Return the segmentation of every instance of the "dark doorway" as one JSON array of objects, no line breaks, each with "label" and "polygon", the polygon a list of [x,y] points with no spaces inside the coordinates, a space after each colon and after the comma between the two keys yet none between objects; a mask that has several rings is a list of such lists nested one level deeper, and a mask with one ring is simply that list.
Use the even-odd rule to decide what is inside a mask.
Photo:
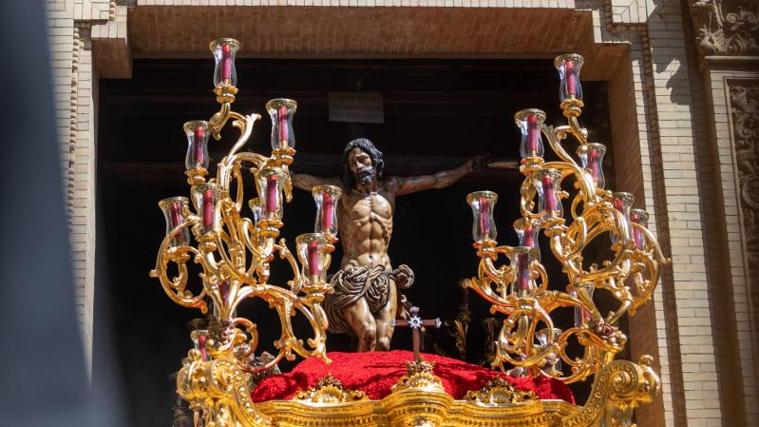
[{"label": "dark doorway", "polygon": [[[190,345],[186,324],[200,313],[174,305],[164,294],[158,282],[148,277],[165,227],[156,202],[165,197],[188,194],[183,163],[186,142],[181,127],[186,120],[207,119],[218,109],[211,91],[212,63],[204,60],[136,60],[132,80],[101,80],[98,152],[98,238],[95,339],[95,377],[104,362],[103,348],[115,355],[128,403],[130,426],[169,426],[174,389],[168,378],[178,368]],[[530,106],[546,110],[549,123],[562,123],[556,73],[550,60],[242,60],[238,65],[240,91],[235,111],[262,113],[267,99],[286,96],[300,102],[294,121],[298,153],[292,170],[317,175],[341,175],[340,153],[347,140],[361,135],[370,138],[386,154],[387,174],[410,176],[456,167],[474,154],[489,153],[493,159],[518,162],[518,133],[512,118],[516,111]],[[394,264],[406,263],[416,271],[417,281],[407,294],[426,317],[455,318],[461,297],[458,280],[475,274],[477,262],[471,243],[471,214],[464,198],[469,192],[488,188],[501,195],[496,211],[500,243],[517,244],[510,224],[518,217],[518,189],[523,177],[513,169],[488,171],[469,176],[451,187],[398,198],[390,254]],[[330,91],[382,92],[384,100],[384,124],[349,124],[328,121],[327,95]],[[586,108],[582,120],[597,141],[609,142],[606,84],[584,81]],[[314,210],[310,194],[297,190],[292,203],[286,207],[283,235],[291,243],[296,235],[312,231]],[[473,295],[469,297],[472,312],[467,359],[476,363],[481,359],[486,334],[479,322],[488,316],[488,307]],[[265,333],[268,311],[263,304],[246,312],[263,329],[261,350],[269,349],[274,336]],[[249,148],[268,155],[269,122],[258,123]],[[440,350],[456,357],[453,339],[443,330],[432,333],[426,351],[433,352],[433,340]],[[220,159],[232,145],[230,140],[211,143],[211,158]],[[350,350],[354,344],[345,337],[329,337],[330,350]],[[393,340],[393,348],[410,348],[410,334],[400,329]],[[553,278],[561,273],[553,266]],[[332,267],[339,264],[339,252]]]}]

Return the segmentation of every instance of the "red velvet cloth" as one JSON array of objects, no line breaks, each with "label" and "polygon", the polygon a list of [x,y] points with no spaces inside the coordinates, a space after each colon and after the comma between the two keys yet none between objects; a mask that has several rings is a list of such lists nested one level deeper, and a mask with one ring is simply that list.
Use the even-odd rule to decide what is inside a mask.
[{"label": "red velvet cloth", "polygon": [[[341,352],[331,352],[326,355],[333,361],[328,365],[316,358],[309,358],[298,364],[291,372],[266,378],[252,391],[252,401],[257,402],[272,400],[290,400],[299,391],[314,387],[320,379],[330,374],[339,380],[346,388],[364,391],[371,400],[378,400],[390,394],[392,386],[407,372],[405,362],[413,359],[413,353],[404,349],[385,352],[347,353]],[[461,399],[470,390],[477,390],[487,385],[490,380],[496,377],[503,377],[518,389],[534,391],[541,399],[561,399],[574,404],[574,398],[568,387],[560,381],[542,377],[533,379],[529,378],[513,378],[502,373],[454,359],[431,354],[424,354],[423,358],[427,361],[435,363],[434,372],[442,380],[445,391],[456,399]]]}]

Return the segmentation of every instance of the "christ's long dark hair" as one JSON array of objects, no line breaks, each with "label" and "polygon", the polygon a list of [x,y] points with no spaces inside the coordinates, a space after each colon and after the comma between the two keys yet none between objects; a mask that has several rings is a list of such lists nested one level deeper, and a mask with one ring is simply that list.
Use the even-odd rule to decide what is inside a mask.
[{"label": "christ's long dark hair", "polygon": [[355,178],[348,165],[348,158],[350,153],[354,148],[358,148],[369,155],[376,173],[376,178],[378,179],[382,178],[384,166],[383,153],[375,147],[371,141],[365,138],[358,138],[347,143],[344,149],[344,167],[343,184],[346,189],[352,189],[355,183]]}]

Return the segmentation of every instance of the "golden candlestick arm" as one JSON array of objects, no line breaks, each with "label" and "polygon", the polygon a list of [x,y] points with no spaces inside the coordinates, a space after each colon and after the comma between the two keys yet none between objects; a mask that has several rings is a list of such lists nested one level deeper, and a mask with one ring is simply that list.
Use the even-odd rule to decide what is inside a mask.
[{"label": "golden candlestick arm", "polygon": [[[327,319],[321,304],[330,288],[323,274],[303,274],[317,269],[326,273],[335,238],[322,232],[308,235],[316,250],[309,253],[310,258],[297,260],[287,247],[284,239],[278,240],[284,202],[291,200],[291,180],[288,168],[295,154],[291,122],[297,106],[295,101],[283,99],[272,100],[266,105],[272,117],[277,145],[269,157],[250,151],[241,151],[249,139],[259,114],[242,115],[230,109],[237,93],[233,56],[240,44],[232,39],[220,39],[210,44],[216,58],[215,91],[221,109],[207,121],[191,121],[184,126],[189,142],[186,164],[193,209],[186,198],[178,197],[162,200],[159,204],[166,216],[167,232],[159,248],[155,266],[150,275],[158,279],[167,295],[176,303],[208,314],[210,324],[207,331],[195,331],[196,348],[191,349],[177,380],[179,393],[190,402],[205,425],[226,425],[223,419],[253,417],[252,406],[232,407],[227,402],[231,384],[245,384],[245,375],[272,367],[283,358],[292,360],[297,356],[326,358],[326,339]],[[262,367],[252,364],[259,343],[256,323],[235,314],[242,303],[255,298],[264,299],[279,315],[281,335],[274,343],[276,356]],[[220,132],[229,121],[240,133],[227,154],[217,164],[215,177],[207,180],[209,170],[207,145],[209,134],[220,140]],[[283,285],[270,283],[270,266],[276,255],[290,266],[293,278]],[[293,332],[292,317],[302,315],[311,326],[314,335],[304,342]],[[258,196],[249,201],[252,218],[244,216],[245,184],[252,177]],[[190,261],[200,267],[200,287],[191,290]]]},{"label": "golden candlestick arm", "polygon": [[[470,194],[467,199],[473,210],[475,221],[473,232],[477,254],[480,260],[477,276],[469,280],[467,285],[491,304],[491,310],[505,316],[497,341],[497,353],[492,365],[503,369],[511,365],[532,376],[548,376],[570,384],[597,375],[596,384],[603,379],[598,376],[610,367],[616,354],[623,350],[628,338],[618,329],[618,322],[625,314],[634,315],[636,310],[650,299],[658,281],[662,265],[668,262],[651,232],[646,227],[648,215],[645,211],[631,208],[635,198],[630,193],[615,193],[605,189],[602,165],[605,145],[587,140],[588,132],[578,122],[583,106],[579,84],[579,68],[584,60],[578,54],[558,56],[555,62],[561,78],[561,107],[568,124],[556,127],[544,124],[545,113],[534,108],[516,112],[515,121],[522,133],[520,171],[525,177],[521,187],[520,218],[514,226],[520,239],[520,247],[503,246],[496,243],[492,211],[498,195],[484,191]],[[552,254],[560,264],[566,277],[563,288],[551,286],[539,254],[538,235],[540,229],[548,240]],[[587,264],[583,254],[590,245],[602,244],[608,242],[612,256],[599,264]],[[567,307],[574,309],[575,324],[565,330],[557,329],[551,316],[556,310]],[[605,314],[594,302],[594,292],[607,292],[618,304]],[[651,359],[646,357],[644,362],[650,390],[657,390],[659,380],[650,368]],[[558,161],[544,161],[543,137],[557,157]],[[565,148],[570,137],[576,141],[578,162]],[[567,349],[572,341],[582,349],[582,356],[570,355]],[[574,198],[561,189],[564,183],[572,183],[575,190]],[[570,199],[569,221],[565,218],[563,202]],[[496,267],[500,257],[508,258],[509,262]]]}]

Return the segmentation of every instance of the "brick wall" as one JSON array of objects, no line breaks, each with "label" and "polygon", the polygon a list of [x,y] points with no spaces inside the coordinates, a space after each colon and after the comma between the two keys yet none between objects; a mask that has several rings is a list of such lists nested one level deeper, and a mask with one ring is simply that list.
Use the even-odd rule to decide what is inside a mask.
[{"label": "brick wall", "polygon": [[[675,1],[657,3],[657,9],[647,21],[652,67],[651,72],[656,113],[652,118],[658,129],[658,139],[652,149],[658,159],[654,159],[654,185],[650,192],[655,198],[654,202],[661,210],[665,209],[667,218],[657,219],[658,233],[665,241],[672,257],[671,280],[663,280],[663,292],[672,294],[676,319],[667,319],[669,327],[676,325],[676,340],[668,340],[670,354],[678,350],[685,407],[685,414],[675,418],[675,423],[692,426],[703,425],[717,425],[721,423],[720,399],[716,398],[718,387],[717,369],[710,311],[709,289],[705,268],[706,254],[702,231],[702,210],[696,182],[696,158],[694,142],[698,137],[692,121],[694,110],[690,87],[687,52],[683,40],[684,34],[681,5]],[[670,364],[670,371],[675,367]]]}]

